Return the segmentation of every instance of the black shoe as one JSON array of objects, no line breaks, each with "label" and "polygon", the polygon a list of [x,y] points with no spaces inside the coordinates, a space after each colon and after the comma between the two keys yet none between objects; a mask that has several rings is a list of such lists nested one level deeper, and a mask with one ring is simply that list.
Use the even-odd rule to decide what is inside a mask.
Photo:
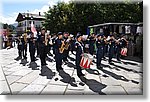
[{"label": "black shoe", "polygon": [[96,68],[102,70],[104,68],[101,66],[99,66]]},{"label": "black shoe", "polygon": [[110,65],[114,65],[114,63],[110,62],[109,63]]},{"label": "black shoe", "polygon": [[77,74],[78,77],[82,77],[86,75],[82,73],[81,74]]},{"label": "black shoe", "polygon": [[63,70],[62,66],[60,69],[59,67],[59,70]]}]

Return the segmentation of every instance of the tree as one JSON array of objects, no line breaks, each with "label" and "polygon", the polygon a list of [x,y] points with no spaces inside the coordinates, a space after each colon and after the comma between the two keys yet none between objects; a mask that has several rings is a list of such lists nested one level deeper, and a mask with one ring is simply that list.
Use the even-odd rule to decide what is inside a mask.
[{"label": "tree", "polygon": [[51,8],[50,6],[49,10],[45,14],[46,19],[44,24],[43,24],[47,29],[51,30],[52,33],[56,33],[60,31],[67,31],[71,33],[75,34],[78,32],[86,33],[87,28],[89,25],[93,25],[102,23],[115,22],[128,22],[132,23],[143,22],[143,2],[135,2],[134,4],[129,2],[127,3],[113,3],[113,2],[108,4],[100,3],[96,2],[91,4],[85,3],[71,3],[67,4],[63,2],[59,2],[58,4]]}]

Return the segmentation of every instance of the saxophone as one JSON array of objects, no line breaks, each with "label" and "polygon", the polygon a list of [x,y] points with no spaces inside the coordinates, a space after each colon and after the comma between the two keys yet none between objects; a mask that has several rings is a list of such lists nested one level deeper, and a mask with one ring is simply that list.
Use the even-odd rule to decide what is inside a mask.
[{"label": "saxophone", "polygon": [[65,44],[63,40],[60,48],[59,47],[59,52],[62,53],[63,53],[63,52],[65,48]]},{"label": "saxophone", "polygon": [[63,49],[68,50],[70,43],[68,42],[72,39],[71,38],[69,35],[67,43],[65,44],[65,48]]}]

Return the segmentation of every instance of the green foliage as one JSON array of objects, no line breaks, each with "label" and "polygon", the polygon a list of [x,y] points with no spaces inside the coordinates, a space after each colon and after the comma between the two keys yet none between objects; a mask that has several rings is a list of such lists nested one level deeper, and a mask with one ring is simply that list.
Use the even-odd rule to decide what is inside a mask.
[{"label": "green foliage", "polygon": [[67,31],[74,34],[78,32],[86,33],[86,30],[89,25],[93,25],[102,23],[115,22],[133,22],[131,23],[143,22],[143,2],[127,3],[111,3],[107,4],[99,3],[89,3],[91,4],[85,3],[71,3],[67,4],[63,2],[59,3],[52,8],[49,8],[49,11],[45,13],[45,15],[46,19],[44,24],[43,25],[53,33],[57,33],[59,31]]}]

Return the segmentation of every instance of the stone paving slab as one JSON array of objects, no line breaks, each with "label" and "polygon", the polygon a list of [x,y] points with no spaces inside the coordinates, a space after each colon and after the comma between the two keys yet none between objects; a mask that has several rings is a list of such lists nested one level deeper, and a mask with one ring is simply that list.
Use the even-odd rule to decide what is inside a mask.
[{"label": "stone paving slab", "polygon": [[124,87],[124,88],[126,91],[128,95],[142,95],[143,91],[141,88],[131,87]]},{"label": "stone paving slab", "polygon": [[22,70],[17,71],[11,74],[12,75],[24,76],[29,73],[33,71],[31,70],[22,69]]},{"label": "stone paving slab", "polygon": [[43,90],[41,93],[43,95],[49,94],[58,95],[63,95],[65,91],[67,86],[59,85],[47,85]]},{"label": "stone paving slab", "polygon": [[35,79],[39,77],[39,71],[34,71],[30,73],[18,80],[17,81],[17,82],[22,83],[29,84],[35,80]]},{"label": "stone paving slab", "polygon": [[31,84],[38,85],[47,85],[48,84],[50,80],[47,79],[46,76],[42,77],[44,76],[40,76],[34,80]]},{"label": "stone paving slab", "polygon": [[102,93],[103,92],[108,95],[126,95],[127,94],[125,90],[120,86],[108,86],[104,89],[102,89]]},{"label": "stone paving slab", "polygon": [[8,85],[6,81],[0,81],[0,94],[2,94],[6,95],[11,93],[11,92]]},{"label": "stone paving slab", "polygon": [[29,84],[18,83],[14,83],[10,85],[11,91],[12,89],[12,94],[17,94],[24,88]]},{"label": "stone paving slab", "polygon": [[43,90],[45,86],[43,85],[35,85],[31,84],[33,85],[29,85],[19,92],[18,94],[27,94],[25,95],[30,94],[28,95],[40,94],[42,90]]},{"label": "stone paving slab", "polygon": [[8,83],[11,84],[16,81],[20,79],[22,76],[17,76],[9,75],[11,76],[6,76]]}]

